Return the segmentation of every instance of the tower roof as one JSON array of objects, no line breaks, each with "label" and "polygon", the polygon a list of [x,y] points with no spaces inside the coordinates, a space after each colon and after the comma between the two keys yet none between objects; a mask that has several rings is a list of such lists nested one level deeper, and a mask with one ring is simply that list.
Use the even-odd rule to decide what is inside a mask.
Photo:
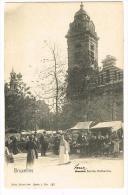
[{"label": "tower roof", "polygon": [[84,10],[84,6],[82,2],[81,1],[79,12],[78,10],[75,14],[75,17],[83,15],[87,15],[88,16],[87,12]]},{"label": "tower roof", "polygon": [[95,26],[92,20],[90,20],[90,18],[86,11],[84,10],[84,6],[82,2],[81,1],[80,8],[80,9],[75,13],[74,20],[71,24],[70,22],[70,26],[67,34],[66,37],[67,38],[73,35],[73,36],[82,32],[85,33],[85,32],[90,33],[90,35],[97,39],[98,40],[97,34],[95,30]]}]

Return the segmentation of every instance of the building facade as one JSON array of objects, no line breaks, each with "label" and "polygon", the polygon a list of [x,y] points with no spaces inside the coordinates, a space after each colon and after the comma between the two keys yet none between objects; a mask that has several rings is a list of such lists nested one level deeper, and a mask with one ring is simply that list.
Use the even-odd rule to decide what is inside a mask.
[{"label": "building facade", "polygon": [[69,100],[76,103],[77,101],[80,106],[82,114],[86,116],[85,120],[95,120],[102,121],[119,120],[123,120],[123,70],[117,67],[116,66],[116,60],[113,56],[107,55],[105,59],[102,62],[102,69],[99,69],[98,62],[98,41],[99,39],[95,30],[95,26],[93,22],[83,7],[83,5],[81,2],[80,9],[74,16],[74,22],[70,23],[69,30],[66,36],[67,40],[68,50],[68,79],[67,96]]}]

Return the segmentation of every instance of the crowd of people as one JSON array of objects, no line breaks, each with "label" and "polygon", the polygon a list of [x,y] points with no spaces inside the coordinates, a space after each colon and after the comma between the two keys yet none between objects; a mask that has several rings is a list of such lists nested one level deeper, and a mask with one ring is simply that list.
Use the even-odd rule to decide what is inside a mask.
[{"label": "crowd of people", "polygon": [[108,134],[104,135],[104,136],[100,134],[96,135],[90,134],[90,133],[86,135],[79,134],[79,135],[76,141],[70,143],[71,151],[74,153],[76,150],[82,156],[95,156],[93,157],[102,156],[110,156],[117,157],[123,149],[123,140],[122,136],[119,136],[119,135],[115,133],[110,135]]},{"label": "crowd of people", "polygon": [[45,157],[47,152],[50,152],[56,154],[54,155],[59,155],[59,164],[67,163],[71,162],[69,160],[69,153],[72,154],[78,154],[82,157],[103,156],[108,156],[117,157],[123,149],[123,135],[120,133],[115,132],[110,134],[102,135],[99,133],[95,135],[90,132],[86,133],[81,132],[76,135],[70,132],[67,132],[62,134],[57,132],[53,134],[48,135],[46,131],[44,133],[39,135],[35,132],[35,134],[24,137],[21,135],[19,140],[14,136],[12,136],[6,141],[5,146],[5,150],[6,162],[14,162],[14,161],[13,155],[15,155],[21,152],[26,152],[27,154],[27,166],[29,163],[29,165],[33,164],[34,160],[39,158],[38,157],[40,152],[40,157],[44,156]]},{"label": "crowd of people", "polygon": [[[35,159],[38,159],[39,154],[39,152],[41,157],[46,156],[46,152],[51,149],[52,146],[54,154],[59,154],[59,162],[60,166],[62,164],[69,163],[69,152],[70,148],[68,143],[65,138],[63,134],[55,136],[55,140],[56,139],[54,146],[52,145],[53,141],[54,140],[50,141],[54,136],[52,137],[47,135],[47,133],[45,132],[39,136],[36,135],[36,131],[34,135],[30,135],[25,138],[21,137],[20,140],[17,140],[15,136],[12,136],[8,139],[10,140],[6,140],[5,147],[5,159],[7,164],[9,163],[13,163],[14,161],[14,160],[13,156],[21,152],[26,152],[27,154],[26,163],[26,167],[30,166],[34,164]],[[58,144],[56,145],[57,141],[56,143],[57,139],[56,138],[58,138]],[[51,139],[48,139],[49,138]]]}]

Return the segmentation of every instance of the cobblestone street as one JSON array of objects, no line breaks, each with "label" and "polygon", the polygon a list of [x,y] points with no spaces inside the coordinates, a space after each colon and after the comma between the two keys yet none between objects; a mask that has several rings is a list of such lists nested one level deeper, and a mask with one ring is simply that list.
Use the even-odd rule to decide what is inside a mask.
[{"label": "cobblestone street", "polygon": [[70,155],[71,162],[70,164],[58,165],[58,156],[48,153],[46,157],[41,157],[39,153],[39,158],[35,161],[34,166],[26,171],[26,153],[21,153],[14,156],[15,162],[7,165],[5,172],[6,172],[6,187],[15,187],[46,188],[80,188],[105,187],[112,187],[123,186],[122,179],[123,175],[123,160],[119,159],[101,158],[79,158],[78,155]]}]

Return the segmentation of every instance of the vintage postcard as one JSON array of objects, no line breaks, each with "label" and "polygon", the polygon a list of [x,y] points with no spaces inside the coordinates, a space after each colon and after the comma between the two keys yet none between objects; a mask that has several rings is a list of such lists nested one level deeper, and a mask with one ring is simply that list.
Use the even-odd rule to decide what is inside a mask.
[{"label": "vintage postcard", "polygon": [[15,188],[22,189],[67,189],[108,188],[123,188],[124,184],[124,149],[123,145],[124,139],[123,132],[124,128],[123,111],[123,50],[124,46],[123,39],[123,1],[97,1],[79,2],[35,2],[5,3],[4,16],[4,49],[5,73],[4,75],[5,83],[5,164],[4,169],[5,175],[5,187],[11,189]]}]

